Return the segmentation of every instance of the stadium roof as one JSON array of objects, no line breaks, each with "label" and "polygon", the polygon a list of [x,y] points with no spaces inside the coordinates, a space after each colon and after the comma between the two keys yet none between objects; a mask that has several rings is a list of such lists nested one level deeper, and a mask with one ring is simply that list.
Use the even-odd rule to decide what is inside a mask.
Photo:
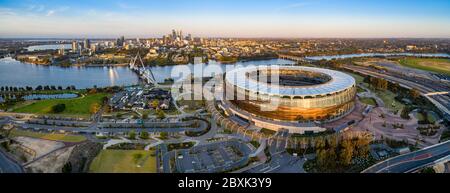
[{"label": "stadium roof", "polygon": [[[314,96],[330,94],[342,91],[355,85],[355,79],[351,76],[342,72],[320,68],[297,66],[259,66],[255,67],[238,68],[227,72],[225,78],[226,82],[236,85],[236,86],[249,91],[261,94],[284,96],[288,96],[292,97],[299,96],[303,97],[308,96]],[[325,74],[331,77],[330,81],[321,84],[304,86],[285,86],[273,84],[268,84],[263,82],[259,82],[247,76],[247,73],[258,70],[270,70],[268,69],[274,70],[281,69],[305,71],[315,72]]]}]

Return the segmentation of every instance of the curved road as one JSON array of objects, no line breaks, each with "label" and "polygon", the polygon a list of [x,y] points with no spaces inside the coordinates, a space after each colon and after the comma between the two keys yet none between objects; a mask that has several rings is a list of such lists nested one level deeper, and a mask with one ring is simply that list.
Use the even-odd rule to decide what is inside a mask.
[{"label": "curved road", "polygon": [[362,173],[405,173],[412,172],[417,169],[435,161],[450,155],[450,140],[442,143],[431,146],[418,151],[394,157],[374,165],[363,171]]}]

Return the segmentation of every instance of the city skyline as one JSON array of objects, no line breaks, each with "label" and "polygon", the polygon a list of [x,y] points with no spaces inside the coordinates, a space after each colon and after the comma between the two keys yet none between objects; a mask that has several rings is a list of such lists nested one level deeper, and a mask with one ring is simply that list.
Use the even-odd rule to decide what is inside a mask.
[{"label": "city skyline", "polygon": [[343,1],[327,0],[301,0],[265,1],[261,3],[253,0],[243,1],[208,1],[204,0],[186,1],[109,1],[98,1],[86,3],[63,1],[11,1],[7,0],[0,3],[0,36],[4,38],[113,38],[123,35],[130,37],[160,37],[173,29],[182,29],[194,36],[209,37],[278,38],[450,38],[450,14],[448,10],[450,2],[446,1],[382,1],[361,1],[347,0]]}]

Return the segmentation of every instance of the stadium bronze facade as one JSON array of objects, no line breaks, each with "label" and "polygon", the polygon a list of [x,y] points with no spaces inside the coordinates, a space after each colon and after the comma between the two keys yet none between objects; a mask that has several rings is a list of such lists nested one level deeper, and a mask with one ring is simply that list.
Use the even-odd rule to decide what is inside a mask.
[{"label": "stadium bronze facade", "polygon": [[303,122],[312,121],[322,121],[324,122],[337,119],[349,113],[354,107],[354,101],[356,94],[356,83],[353,77],[342,72],[327,69],[307,67],[291,66],[265,66],[263,67],[251,67],[235,69],[226,73],[225,78],[225,99],[240,111],[246,111],[252,116],[277,121]]}]

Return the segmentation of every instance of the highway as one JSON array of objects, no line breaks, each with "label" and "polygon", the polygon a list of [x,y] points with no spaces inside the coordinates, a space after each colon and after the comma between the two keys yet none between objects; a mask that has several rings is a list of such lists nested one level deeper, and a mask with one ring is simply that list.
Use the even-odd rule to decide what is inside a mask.
[{"label": "highway", "polygon": [[392,82],[398,83],[403,86],[410,88],[415,88],[423,95],[433,103],[439,109],[444,113],[446,118],[450,120],[450,112],[449,108],[450,102],[449,104],[450,98],[445,95],[438,95],[428,96],[429,93],[448,92],[447,88],[438,87],[435,85],[429,85],[422,82],[416,81],[407,80],[406,77],[401,78],[391,75],[387,72],[383,73],[376,72],[375,70],[369,69],[363,67],[355,66],[346,66],[345,68],[349,70],[376,77],[385,79]]},{"label": "highway", "polygon": [[442,143],[430,146],[421,150],[398,156],[391,158],[379,163],[372,166],[363,171],[362,173],[405,173],[412,172],[417,169],[427,165],[435,161],[450,155],[450,140]]}]

